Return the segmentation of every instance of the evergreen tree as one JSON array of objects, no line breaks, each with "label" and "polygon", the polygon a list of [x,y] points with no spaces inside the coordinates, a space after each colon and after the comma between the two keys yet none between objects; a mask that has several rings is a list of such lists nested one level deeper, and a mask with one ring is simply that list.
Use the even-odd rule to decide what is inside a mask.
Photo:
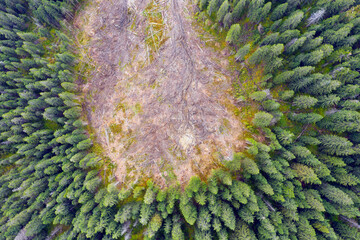
[{"label": "evergreen tree", "polygon": [[205,10],[209,1],[207,0],[200,0],[199,4],[200,10]]},{"label": "evergreen tree", "polygon": [[335,187],[329,184],[323,184],[321,188],[320,193],[325,197],[331,201],[342,205],[351,205],[353,204],[353,200],[345,193],[338,188]]},{"label": "evergreen tree", "polygon": [[304,13],[300,10],[293,12],[282,24],[280,30],[282,32],[287,30],[294,29],[299,25],[302,20],[304,16]]},{"label": "evergreen tree", "polygon": [[260,127],[265,127],[269,126],[273,118],[274,117],[270,114],[265,112],[258,112],[257,114],[256,112],[254,119],[252,121],[255,126]]},{"label": "evergreen tree", "polygon": [[216,20],[219,22],[223,22],[225,16],[228,12],[230,8],[230,4],[229,4],[228,0],[225,0],[221,5],[218,11],[217,12],[217,16]]},{"label": "evergreen tree", "polygon": [[210,16],[214,14],[215,13],[217,13],[222,2],[222,0],[210,0],[209,3],[209,4],[207,8],[207,12]]},{"label": "evergreen tree", "polygon": [[233,24],[227,34],[226,39],[227,42],[235,45],[239,43],[239,41],[241,34],[241,28],[239,24]]},{"label": "evergreen tree", "polygon": [[317,175],[316,174],[313,169],[305,165],[301,164],[295,164],[292,166],[295,171],[297,174],[301,182],[303,182],[309,184],[321,184],[321,182]]},{"label": "evergreen tree", "polygon": [[232,16],[235,21],[240,19],[243,15],[245,12],[246,7],[248,0],[239,0],[236,4],[233,10],[232,15]]},{"label": "evergreen tree", "polygon": [[223,221],[225,226],[232,230],[234,230],[235,229],[236,221],[235,215],[232,208],[231,208],[229,204],[223,202],[221,205],[221,216],[220,216],[222,220]]},{"label": "evergreen tree", "polygon": [[177,240],[184,240],[185,238],[184,239],[184,234],[181,228],[181,224],[177,222],[178,223],[174,223],[173,226],[171,233],[172,239]]},{"label": "evergreen tree", "polygon": [[210,230],[211,224],[211,219],[212,221],[211,215],[209,211],[206,207],[201,207],[200,209],[198,218],[196,222],[197,223],[197,227],[202,231],[206,231]]},{"label": "evergreen tree", "polygon": [[304,109],[313,107],[318,101],[316,98],[309,96],[302,95],[294,98],[293,102],[293,106],[300,109]]},{"label": "evergreen tree", "polygon": [[158,232],[162,225],[162,219],[160,215],[159,214],[155,214],[152,218],[149,224],[148,231],[148,235],[150,238],[154,237],[157,232]]},{"label": "evergreen tree", "polygon": [[352,142],[351,142],[347,139],[346,138],[334,135],[322,135],[317,138],[321,141],[320,142],[321,150],[327,153],[343,156],[350,155],[355,153],[354,149],[352,148],[353,144]]},{"label": "evergreen tree", "polygon": [[235,59],[238,61],[243,61],[246,55],[249,53],[250,49],[250,44],[247,44],[241,48],[237,51],[235,55]]},{"label": "evergreen tree", "polygon": [[286,12],[288,7],[288,3],[284,3],[279,5],[278,5],[272,12],[270,16],[270,19],[273,21],[275,21],[282,18]]}]

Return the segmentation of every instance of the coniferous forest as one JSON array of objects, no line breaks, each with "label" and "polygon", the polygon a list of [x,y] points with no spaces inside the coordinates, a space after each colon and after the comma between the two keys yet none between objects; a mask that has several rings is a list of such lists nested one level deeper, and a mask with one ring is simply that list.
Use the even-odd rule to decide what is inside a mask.
[{"label": "coniferous forest", "polygon": [[[165,188],[148,179],[128,187],[121,187],[102,173],[105,165],[103,158],[93,150],[94,140],[89,137],[77,81],[78,56],[70,28],[75,12],[87,1],[69,0],[0,0],[0,235],[0,240],[15,239],[194,239],[198,240],[217,239],[251,240],[256,239],[326,240],[360,240],[360,0],[197,0],[193,18],[212,34],[220,36],[232,52],[232,58],[239,68],[237,80],[234,84],[234,97],[239,105],[256,109],[247,125],[248,131],[263,138],[247,137],[245,151],[234,153],[232,160],[223,160],[221,166],[213,170],[207,178],[193,176],[185,186],[174,184]],[[251,86],[242,84],[256,72],[261,77],[253,78]]]}]

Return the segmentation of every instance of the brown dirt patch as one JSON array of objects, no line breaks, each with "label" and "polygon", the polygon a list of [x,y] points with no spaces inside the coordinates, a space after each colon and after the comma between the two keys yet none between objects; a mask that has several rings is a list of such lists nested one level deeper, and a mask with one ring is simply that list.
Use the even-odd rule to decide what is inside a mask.
[{"label": "brown dirt patch", "polygon": [[235,106],[231,96],[231,85],[233,73],[229,71],[227,57],[230,53],[226,49],[220,53],[206,47],[199,35],[211,42],[211,37],[193,23],[191,10],[194,3],[190,0],[169,0],[165,1],[155,0],[93,0],[76,16],[75,25],[81,32],[78,36],[79,48],[82,58],[94,67],[86,83],[80,85],[85,96],[85,103],[88,119],[104,152],[117,166],[115,173],[117,180],[123,183],[149,178],[164,186],[177,181],[184,185],[195,173],[205,178],[211,170],[222,165],[222,161],[231,159],[235,151],[239,151],[244,146],[243,137],[243,128],[239,118],[234,115]]}]

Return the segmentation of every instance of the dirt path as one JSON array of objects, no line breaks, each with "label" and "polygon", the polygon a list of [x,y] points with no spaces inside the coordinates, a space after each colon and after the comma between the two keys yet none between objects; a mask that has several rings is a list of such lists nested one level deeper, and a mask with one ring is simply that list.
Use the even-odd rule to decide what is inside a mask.
[{"label": "dirt path", "polygon": [[140,178],[153,178],[157,182],[164,185],[177,181],[185,184],[194,173],[205,177],[213,169],[221,165],[221,161],[231,158],[234,152],[239,150],[243,145],[242,137],[243,133],[242,125],[233,112],[234,107],[231,95],[231,78],[234,74],[228,71],[227,50],[220,53],[206,47],[199,35],[208,35],[192,22],[193,0],[94,0],[78,14],[75,24],[81,31],[86,33],[86,40],[80,46],[85,59],[91,59],[95,69],[88,78],[88,82],[81,86],[86,96],[86,105],[89,122],[95,131],[97,139],[110,159],[117,164],[116,175],[119,182],[135,181]]}]

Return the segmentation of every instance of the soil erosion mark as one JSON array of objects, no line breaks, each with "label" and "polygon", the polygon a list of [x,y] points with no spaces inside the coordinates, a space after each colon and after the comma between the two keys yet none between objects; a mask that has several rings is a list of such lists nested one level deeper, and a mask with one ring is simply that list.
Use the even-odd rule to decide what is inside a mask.
[{"label": "soil erosion mark", "polygon": [[228,70],[228,50],[217,52],[205,46],[205,42],[199,36],[208,41],[215,40],[194,24],[190,8],[194,6],[193,0],[92,0],[77,16],[75,24],[84,35],[79,41],[80,55],[95,67],[88,77],[88,81],[81,85],[84,94],[88,119],[95,133],[97,141],[103,148],[105,153],[116,165],[115,176],[119,182],[126,183],[145,178],[153,178],[156,182],[165,186],[176,180],[183,184],[196,174],[204,177],[213,169],[221,166],[222,161],[231,159],[234,152],[240,150],[244,145],[242,124],[233,111],[235,107],[231,95],[232,72]]}]

